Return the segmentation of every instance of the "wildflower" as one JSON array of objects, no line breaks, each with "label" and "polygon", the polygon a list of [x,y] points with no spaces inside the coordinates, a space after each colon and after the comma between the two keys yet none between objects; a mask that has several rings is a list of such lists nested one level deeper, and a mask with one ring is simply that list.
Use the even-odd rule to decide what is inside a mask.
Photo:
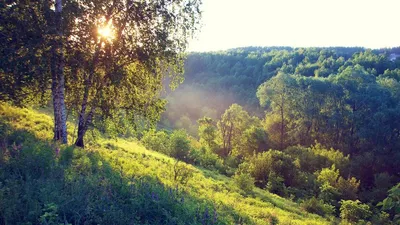
[{"label": "wildflower", "polygon": [[207,222],[209,219],[209,215],[208,208],[206,208],[204,212],[204,214],[202,223],[203,225],[207,224]]},{"label": "wildflower", "polygon": [[213,223],[216,223],[218,218],[218,215],[216,210],[214,207],[214,216],[213,220],[214,218]]}]

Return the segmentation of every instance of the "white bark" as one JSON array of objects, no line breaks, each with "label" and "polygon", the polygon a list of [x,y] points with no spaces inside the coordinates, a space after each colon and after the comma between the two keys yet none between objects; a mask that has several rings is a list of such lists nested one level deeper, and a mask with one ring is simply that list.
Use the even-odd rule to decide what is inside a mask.
[{"label": "white bark", "polygon": [[60,141],[65,144],[67,144],[67,135],[66,118],[65,95],[64,61],[63,52],[63,44],[62,39],[63,35],[62,28],[62,0],[55,0],[55,19],[54,23],[55,35],[55,39],[53,45],[52,77],[52,88],[53,102],[54,112],[55,130],[54,139]]}]

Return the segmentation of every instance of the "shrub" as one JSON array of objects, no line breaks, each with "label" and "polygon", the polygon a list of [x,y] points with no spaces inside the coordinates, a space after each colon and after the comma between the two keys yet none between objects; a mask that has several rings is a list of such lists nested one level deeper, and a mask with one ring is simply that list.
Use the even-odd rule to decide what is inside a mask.
[{"label": "shrub", "polygon": [[251,193],[254,187],[254,179],[250,174],[246,173],[239,173],[235,173],[235,174],[233,178],[236,185],[242,190],[246,193]]},{"label": "shrub", "polygon": [[326,216],[333,215],[335,211],[335,207],[331,205],[325,203],[321,200],[316,199],[318,198],[313,197],[312,198],[302,201],[302,203],[300,205],[303,209],[310,213],[319,214],[317,215]]},{"label": "shrub", "polygon": [[288,154],[296,160],[296,164],[301,170],[306,172],[313,173],[323,168],[330,167],[335,164],[342,173],[347,172],[349,163],[349,156],[345,156],[343,153],[338,150],[326,148],[317,142],[314,145],[308,148],[299,146],[292,146],[285,149],[284,152]]},{"label": "shrub", "polygon": [[294,183],[298,172],[293,162],[292,158],[288,155],[280,151],[274,150],[269,151],[257,154],[251,157],[247,160],[249,164],[249,171],[256,181],[256,185],[262,188],[266,187],[269,180],[270,174],[274,174],[278,177],[283,178],[283,183],[287,186],[292,186]]},{"label": "shrub", "polygon": [[342,200],[343,199],[356,200],[357,198],[357,194],[360,183],[360,181],[357,181],[356,178],[352,177],[348,179],[345,179],[341,177],[339,177],[337,184],[338,189],[341,193]]},{"label": "shrub", "polygon": [[180,184],[185,185],[193,176],[193,171],[189,166],[184,163],[180,162],[177,160],[173,168],[173,180],[178,184]]},{"label": "shrub", "polygon": [[353,200],[357,199],[357,194],[360,183],[356,178],[352,177],[345,179],[339,176],[339,170],[333,164],[331,168],[323,168],[320,172],[316,173],[317,177],[317,181],[320,183],[321,198],[328,202],[333,200],[334,202],[338,198],[348,200]]},{"label": "shrub", "polygon": [[266,188],[269,192],[274,193],[278,195],[286,197],[287,195],[287,189],[284,183],[284,178],[283,178],[278,175],[273,171],[272,170],[269,174],[267,183]]},{"label": "shrub", "polygon": [[148,149],[149,149],[160,152],[165,154],[169,154],[169,150],[168,148],[169,142],[169,138],[168,134],[164,131],[160,131],[150,130],[146,132],[145,132],[141,140],[142,144]]},{"label": "shrub", "polygon": [[376,206],[382,206],[382,210],[390,211],[393,215],[393,219],[395,222],[400,224],[400,183],[397,184],[388,191],[388,197],[386,198]]},{"label": "shrub", "polygon": [[211,169],[215,169],[217,164],[219,160],[221,160],[218,155],[214,153],[207,147],[204,147],[204,146],[199,149],[194,149],[191,151],[190,158],[194,163],[203,167]]},{"label": "shrub", "polygon": [[390,225],[394,224],[390,221],[390,215],[387,213],[383,211],[381,212],[375,212],[371,220],[372,222],[372,224],[386,225]]},{"label": "shrub", "polygon": [[360,221],[360,220],[364,220],[368,218],[372,215],[370,208],[367,204],[363,204],[358,200],[355,201],[351,200],[341,200],[340,203],[341,203],[340,212],[340,216],[342,219],[347,221],[351,223],[356,223]]},{"label": "shrub", "polygon": [[275,225],[279,224],[279,220],[278,219],[275,215],[271,214],[269,218],[269,224],[271,225]]},{"label": "shrub", "polygon": [[328,184],[331,186],[336,186],[337,181],[339,176],[339,170],[335,168],[335,164],[334,166],[333,164],[331,168],[324,168],[319,172],[317,177],[317,181],[322,184]]},{"label": "shrub", "polygon": [[187,161],[189,158],[190,148],[191,150],[190,142],[187,136],[187,134],[185,130],[176,130],[170,135],[169,150],[170,156],[180,160]]},{"label": "shrub", "polygon": [[336,206],[338,207],[338,201],[340,198],[340,194],[338,190],[334,187],[327,183],[325,183],[320,186],[320,191],[319,198],[325,202]]}]

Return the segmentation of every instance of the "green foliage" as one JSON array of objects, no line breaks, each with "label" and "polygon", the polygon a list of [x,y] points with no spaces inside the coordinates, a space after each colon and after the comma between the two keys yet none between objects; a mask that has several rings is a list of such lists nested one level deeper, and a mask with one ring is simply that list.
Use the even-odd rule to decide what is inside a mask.
[{"label": "green foliage", "polygon": [[287,138],[287,117],[287,113],[288,105],[290,105],[292,100],[294,100],[293,96],[296,95],[295,91],[296,89],[292,88],[295,81],[293,76],[286,74],[280,71],[278,74],[264,83],[260,85],[257,91],[257,97],[259,98],[261,106],[267,106],[271,105],[273,112],[279,115],[279,135],[280,133],[279,142],[279,147],[282,151],[286,147],[288,143]]},{"label": "green foliage", "polygon": [[169,150],[168,148],[169,142],[169,138],[168,134],[164,131],[157,131],[153,129],[150,130],[144,133],[143,137],[141,139],[141,143],[147,148],[156,151],[166,154],[169,154]]},{"label": "green foliage", "polygon": [[325,203],[321,200],[316,199],[318,198],[313,197],[312,198],[304,200],[302,202],[300,205],[303,209],[310,213],[312,213],[317,214],[323,216],[329,216],[334,214],[335,212],[335,207],[331,205]]},{"label": "green foliage", "polygon": [[226,157],[227,156],[233,152],[231,151],[237,150],[242,140],[242,136],[244,131],[246,127],[250,126],[253,121],[251,119],[247,111],[244,110],[241,105],[236,104],[232,104],[224,113],[219,121],[217,125],[218,127],[218,131],[222,149],[222,155]]},{"label": "green foliage", "polygon": [[360,185],[360,181],[353,177],[346,179],[342,178],[344,177],[339,177],[338,181],[337,182],[337,187],[341,192],[341,198],[344,199],[356,200],[358,198],[357,193]]},{"label": "green foliage", "polygon": [[[198,28],[201,14],[200,7],[201,1],[180,0],[167,3],[163,1],[127,3],[123,0],[103,0],[96,2],[101,7],[95,7],[91,1],[67,1],[53,9],[53,2],[45,1],[35,4],[29,1],[18,1],[0,3],[0,28],[2,32],[0,48],[0,80],[2,84],[0,91],[1,99],[21,104],[41,98],[48,101],[48,88],[51,81],[54,104],[54,115],[56,115],[55,138],[58,139],[57,131],[62,128],[63,143],[67,143],[64,100],[71,113],[79,118],[76,145],[84,148],[84,136],[88,129],[97,124],[101,129],[110,131],[123,130],[129,126],[110,126],[99,123],[113,120],[115,125],[122,120],[135,126],[144,120],[154,126],[167,102],[159,97],[164,82],[168,80],[172,89],[182,82],[184,52],[190,39]],[[111,28],[112,37],[105,37],[93,30],[100,30],[105,27]],[[136,17],[139,10],[142,16]],[[29,29],[21,33],[22,28]]]},{"label": "green foliage", "polygon": [[169,155],[177,159],[185,161],[188,161],[191,148],[189,139],[187,134],[185,130],[175,130],[175,131],[171,133],[169,143]]},{"label": "green foliage", "polygon": [[390,219],[390,215],[387,213],[383,211],[375,213],[374,212],[371,220],[372,224],[378,224],[387,225],[391,225],[393,224],[391,220]]},{"label": "green foliage", "polygon": [[[389,60],[387,56],[391,53],[396,53],[397,49],[372,50],[367,53],[366,49],[360,48],[305,48],[271,47],[262,48],[258,47],[247,47],[218,52],[200,53],[190,53],[185,63],[185,81],[178,90],[169,96],[170,103],[167,107],[168,118],[172,121],[178,120],[181,116],[186,115],[194,121],[206,115],[215,119],[225,111],[232,103],[237,103],[254,112],[261,114],[261,110],[257,109],[259,100],[256,95],[257,87],[281,71],[287,73],[310,78],[316,76],[323,78],[341,72],[340,68],[344,66],[360,64],[369,71],[376,71],[377,75],[382,74],[385,69],[394,70],[398,64]],[[211,110],[215,110],[215,112],[207,114]],[[310,138],[311,142],[315,140]]]},{"label": "green foliage", "polygon": [[335,164],[330,168],[325,168],[320,171],[317,175],[317,180],[320,184],[320,192],[321,190],[320,196],[324,201],[329,202],[334,202],[340,199],[352,200],[356,200],[359,186],[360,185],[360,181],[353,177],[345,179],[339,175],[339,170],[335,168]]},{"label": "green foliage", "polygon": [[246,193],[250,193],[253,191],[254,185],[255,180],[254,179],[250,174],[246,173],[236,172],[234,176],[233,177],[234,181],[238,188],[239,188],[245,192]]},{"label": "green foliage", "polygon": [[[193,161],[199,161],[200,155],[196,155],[196,151],[192,149],[188,135],[184,129],[174,131],[170,134],[166,133],[166,131],[157,131],[152,129],[146,132],[145,132],[140,142],[147,148],[152,150],[157,151],[175,158],[179,160],[188,161],[192,160]],[[206,159],[206,156],[202,157]]]},{"label": "green foliage", "polygon": [[197,165],[199,165],[205,168],[221,171],[219,172],[224,173],[226,169],[223,161],[218,155],[213,152],[208,148],[204,147],[201,147],[201,149],[192,149],[190,155],[191,160]]},{"label": "green foliage", "polygon": [[321,145],[320,143],[316,142],[315,144],[311,146],[311,150],[315,155],[320,156],[324,158],[324,162],[320,162],[320,165],[324,165],[324,167],[328,167],[334,165],[338,167],[338,168],[341,172],[349,170],[348,169],[350,158],[349,154],[347,156],[342,152],[340,150],[336,150],[332,148],[329,149]]},{"label": "green foliage", "polygon": [[[256,154],[246,160],[248,164],[250,174],[255,178],[255,182],[256,186],[265,188],[269,181],[274,190],[277,184],[283,187],[282,185],[289,186],[294,185],[296,175],[298,171],[293,163],[292,158],[288,155],[282,152],[275,150],[269,150],[269,151],[261,153]],[[279,188],[275,189],[281,191],[283,188]]]},{"label": "green foliage", "polygon": [[47,203],[43,209],[43,215],[40,216],[40,220],[41,224],[49,225],[52,224],[65,224],[63,223],[58,223],[59,218],[58,218],[59,216],[57,212],[58,211],[58,207],[57,205],[53,203],[49,203],[48,205]]},{"label": "green foliage", "polygon": [[382,207],[382,210],[389,211],[393,214],[393,220],[396,222],[400,222],[400,183],[392,187],[388,192],[388,196],[381,202],[377,205]]},{"label": "green foliage", "polygon": [[[50,76],[48,61],[51,56],[50,48],[48,47],[51,43],[53,37],[50,33],[55,31],[52,29],[50,19],[53,14],[48,4],[41,3],[36,5],[31,2],[17,0],[12,2],[2,2],[0,5],[0,28],[2,34],[0,38],[0,84],[0,99],[22,105],[34,102],[39,102],[44,103],[49,99],[49,95],[48,91]],[[23,27],[27,29],[20,29]]]},{"label": "green foliage", "polygon": [[200,143],[204,144],[205,145],[209,148],[213,150],[217,148],[216,140],[217,134],[217,130],[213,123],[213,121],[212,119],[208,117],[204,117],[204,118],[198,120],[199,125],[198,132],[200,139]]},{"label": "green foliage", "polygon": [[339,190],[335,187],[328,184],[328,183],[324,183],[320,185],[320,192],[318,197],[326,203],[333,205],[337,207],[338,207],[338,202],[340,199],[340,194]]},{"label": "green foliage", "polygon": [[284,197],[287,197],[287,191],[286,187],[284,183],[285,179],[282,177],[278,175],[273,171],[270,171],[269,175],[268,176],[268,181],[266,186],[266,190],[270,191],[269,192],[277,194]]},{"label": "green foliage", "polygon": [[331,168],[325,168],[321,170],[318,174],[317,179],[321,184],[327,184],[331,186],[336,186],[336,183],[339,177],[339,170],[335,168],[335,164],[334,166],[333,164]]},{"label": "green foliage", "polygon": [[[168,118],[175,120],[186,114],[193,122],[207,114],[214,119],[220,115],[217,144],[221,147],[216,151],[230,168],[230,174],[234,174],[237,163],[252,157],[253,152],[260,153],[268,149],[280,149],[290,156],[298,172],[292,185],[287,185],[285,177],[280,175],[289,193],[298,197],[325,196],[324,200],[338,206],[337,202],[341,199],[361,200],[374,205],[385,198],[385,194],[389,187],[399,181],[400,155],[397,150],[400,146],[400,137],[398,132],[400,114],[400,86],[398,81],[399,61],[390,61],[388,56],[393,53],[398,54],[398,49],[368,50],[361,48],[265,48],[250,47],[211,53],[194,53],[189,55],[185,65],[186,80],[182,87],[167,98],[173,102],[167,110]],[[333,184],[326,185],[316,182],[317,172],[334,165],[339,175]],[[253,118],[249,115],[256,115],[264,118],[261,126],[254,121],[245,126],[242,118]],[[243,110],[228,110],[233,103],[240,104]],[[263,132],[267,140],[266,146],[260,140]],[[248,112],[248,116],[240,116],[244,110]],[[259,102],[266,107],[259,108]],[[227,111],[231,112],[229,119]]]},{"label": "green foliage", "polygon": [[177,184],[186,185],[189,180],[193,177],[193,171],[189,166],[184,163],[182,163],[178,160],[177,160],[174,165],[173,168],[173,179]]},{"label": "green foliage", "polygon": [[349,160],[349,156],[344,156],[344,154],[338,150],[331,149],[327,149],[317,142],[316,144],[308,148],[299,146],[292,146],[285,149],[284,152],[288,154],[295,159],[296,159],[297,167],[303,171],[313,173],[317,171],[327,167],[331,167],[332,165],[339,166],[340,171],[345,170],[343,171],[348,171]]},{"label": "green foliage", "polygon": [[342,219],[351,223],[356,223],[362,221],[360,220],[365,220],[372,216],[372,211],[371,213],[370,208],[367,204],[363,204],[358,200],[355,201],[351,200],[343,200],[339,203],[341,203],[340,212],[340,216]]},{"label": "green foliage", "polygon": [[234,155],[238,155],[242,156],[247,157],[251,156],[256,153],[259,153],[268,149],[268,138],[266,133],[265,130],[260,127],[259,127],[252,125],[244,131],[241,138],[241,142],[240,142],[235,150],[235,151]]}]

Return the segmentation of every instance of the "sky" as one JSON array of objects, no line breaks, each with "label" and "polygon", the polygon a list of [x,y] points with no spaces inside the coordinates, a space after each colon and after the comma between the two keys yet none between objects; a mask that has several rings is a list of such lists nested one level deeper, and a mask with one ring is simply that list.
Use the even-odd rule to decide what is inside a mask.
[{"label": "sky", "polygon": [[202,11],[203,11],[202,28],[195,38],[189,42],[189,51],[215,51],[238,47],[253,46],[280,46],[303,47],[350,46],[355,46],[371,48],[379,48],[400,46],[400,0],[203,0]]}]

